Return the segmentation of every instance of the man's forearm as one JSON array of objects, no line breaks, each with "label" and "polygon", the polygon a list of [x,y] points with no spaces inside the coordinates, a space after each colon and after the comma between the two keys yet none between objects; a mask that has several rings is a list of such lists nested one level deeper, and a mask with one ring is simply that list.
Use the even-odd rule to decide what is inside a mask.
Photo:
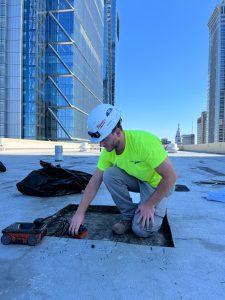
[{"label": "man's forearm", "polygon": [[152,206],[156,206],[168,193],[173,186],[175,182],[176,179],[175,178],[171,178],[167,179],[163,178],[155,190],[155,191],[148,200],[148,204]]},{"label": "man's forearm", "polygon": [[85,190],[81,201],[77,210],[79,212],[85,214],[86,211],[90,203],[91,203],[95,196],[96,195],[101,183],[97,185],[94,183],[92,177],[88,184]]}]

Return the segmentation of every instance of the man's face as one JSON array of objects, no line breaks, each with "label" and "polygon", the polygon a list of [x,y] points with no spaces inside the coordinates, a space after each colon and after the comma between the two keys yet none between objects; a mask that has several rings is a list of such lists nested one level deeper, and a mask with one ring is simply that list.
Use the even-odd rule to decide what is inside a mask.
[{"label": "man's face", "polygon": [[119,144],[119,139],[116,133],[117,132],[114,132],[110,134],[104,139],[100,142],[100,146],[105,148],[108,152],[110,152],[117,148]]}]

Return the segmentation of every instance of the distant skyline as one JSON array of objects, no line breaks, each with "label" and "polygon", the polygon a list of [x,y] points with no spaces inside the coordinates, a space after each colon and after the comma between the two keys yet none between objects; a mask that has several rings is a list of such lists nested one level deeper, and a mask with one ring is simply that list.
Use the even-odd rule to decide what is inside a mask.
[{"label": "distant skyline", "polygon": [[208,75],[208,59],[209,39],[207,23],[217,4],[223,1],[209,0],[205,1],[201,0],[196,1],[192,0],[187,1],[179,0],[163,1],[142,0],[138,6],[136,1],[117,0],[117,7],[120,18],[120,40],[117,45],[116,56],[116,106],[122,112],[123,127],[127,129],[141,129],[149,131],[157,135],[161,138],[167,138],[174,141],[178,124],[180,124],[181,134],[195,133],[195,143],[197,138],[197,119],[207,107]]}]

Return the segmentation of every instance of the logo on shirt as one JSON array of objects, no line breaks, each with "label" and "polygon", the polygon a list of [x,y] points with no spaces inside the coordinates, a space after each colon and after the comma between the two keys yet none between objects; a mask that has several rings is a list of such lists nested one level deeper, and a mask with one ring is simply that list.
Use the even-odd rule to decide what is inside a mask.
[{"label": "logo on shirt", "polygon": [[135,164],[141,163],[143,161],[133,160],[131,161],[129,161]]}]

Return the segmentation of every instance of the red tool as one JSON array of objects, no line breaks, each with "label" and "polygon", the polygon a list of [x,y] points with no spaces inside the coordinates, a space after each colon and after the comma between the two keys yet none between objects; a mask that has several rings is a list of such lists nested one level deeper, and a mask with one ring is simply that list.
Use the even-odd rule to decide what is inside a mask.
[{"label": "red tool", "polygon": [[14,223],[2,230],[3,235],[2,235],[1,239],[1,243],[5,245],[7,245],[11,243],[18,244],[27,244],[31,246],[34,246],[39,243],[47,231],[47,229],[46,225],[41,224],[37,224],[33,222],[34,223]]},{"label": "red tool", "polygon": [[87,228],[83,225],[80,225],[78,232],[78,234],[70,235],[70,236],[75,238],[77,239],[81,239],[85,238],[88,234]]}]

